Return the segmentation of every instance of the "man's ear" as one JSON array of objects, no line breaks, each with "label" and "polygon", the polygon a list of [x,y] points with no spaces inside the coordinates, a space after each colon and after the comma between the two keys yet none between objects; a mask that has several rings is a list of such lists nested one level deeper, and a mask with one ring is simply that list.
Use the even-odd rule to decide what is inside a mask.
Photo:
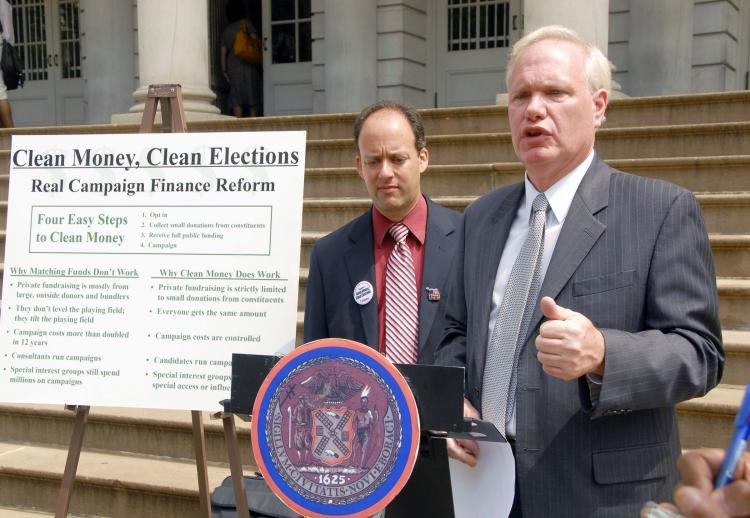
[{"label": "man's ear", "polygon": [[362,162],[360,154],[356,154],[358,155],[355,155],[355,166],[359,175],[363,180],[364,178],[364,174],[362,168]]},{"label": "man's ear", "polygon": [[429,160],[429,150],[425,147],[420,150],[418,154],[419,166],[419,170],[420,174],[424,172],[427,169]]},{"label": "man's ear", "polygon": [[594,122],[595,128],[601,127],[604,121],[604,117],[608,102],[609,95],[606,89],[600,89],[594,93],[592,99],[594,106]]}]

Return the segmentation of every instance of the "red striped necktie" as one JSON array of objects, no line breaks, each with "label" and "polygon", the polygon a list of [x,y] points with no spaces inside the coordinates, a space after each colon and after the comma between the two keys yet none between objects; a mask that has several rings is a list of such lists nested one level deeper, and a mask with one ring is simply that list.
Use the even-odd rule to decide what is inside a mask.
[{"label": "red striped necktie", "polygon": [[417,362],[418,336],[418,294],[416,284],[416,274],[411,252],[406,242],[410,230],[402,223],[396,223],[390,227],[388,231],[396,243],[388,259],[385,278],[385,327],[386,357],[395,363],[413,364]]}]

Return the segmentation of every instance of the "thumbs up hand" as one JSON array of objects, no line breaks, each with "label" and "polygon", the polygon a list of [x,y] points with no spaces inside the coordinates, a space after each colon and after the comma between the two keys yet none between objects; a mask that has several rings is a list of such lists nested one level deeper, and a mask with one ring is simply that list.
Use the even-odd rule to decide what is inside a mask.
[{"label": "thumbs up hand", "polygon": [[540,332],[536,339],[537,357],[545,372],[552,376],[566,381],[576,379],[587,374],[604,375],[605,342],[603,335],[586,316],[558,305],[551,297],[543,297],[541,301],[541,311],[547,319],[540,327]]}]

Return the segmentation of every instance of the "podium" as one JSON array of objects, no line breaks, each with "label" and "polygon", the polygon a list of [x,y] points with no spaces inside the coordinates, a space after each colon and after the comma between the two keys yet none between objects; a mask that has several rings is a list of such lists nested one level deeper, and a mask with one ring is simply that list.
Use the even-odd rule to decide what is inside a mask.
[{"label": "podium", "polygon": [[[411,518],[415,516],[429,516],[435,518],[454,518],[453,503],[445,438],[472,439],[480,441],[505,442],[504,438],[493,425],[487,422],[463,417],[464,368],[418,365],[396,364],[397,368],[407,381],[416,401],[419,412],[421,434],[419,451],[412,475],[400,494],[387,507],[387,518]],[[251,413],[255,398],[266,376],[281,357],[246,354],[233,354],[232,369],[231,398],[225,402],[225,412],[247,416]]]}]

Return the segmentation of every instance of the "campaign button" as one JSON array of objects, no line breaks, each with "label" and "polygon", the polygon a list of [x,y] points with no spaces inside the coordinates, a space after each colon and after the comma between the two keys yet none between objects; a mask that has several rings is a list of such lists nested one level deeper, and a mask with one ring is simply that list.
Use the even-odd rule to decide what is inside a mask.
[{"label": "campaign button", "polygon": [[363,280],[358,283],[355,287],[353,293],[354,300],[360,305],[365,305],[369,303],[372,299],[374,294],[374,290],[373,286],[370,282]]}]

